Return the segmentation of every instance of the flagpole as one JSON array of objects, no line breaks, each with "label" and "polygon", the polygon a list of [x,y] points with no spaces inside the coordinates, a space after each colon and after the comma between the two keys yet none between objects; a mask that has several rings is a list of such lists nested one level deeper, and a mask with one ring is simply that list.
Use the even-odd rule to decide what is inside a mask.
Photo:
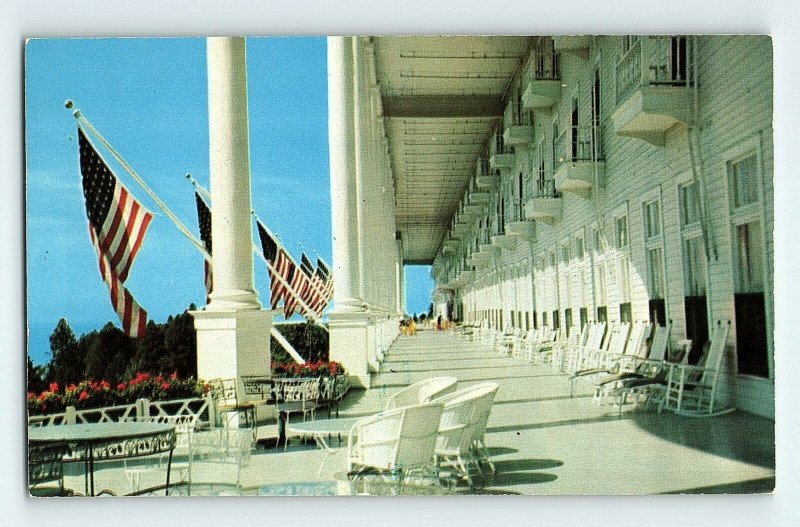
[{"label": "flagpole", "polygon": [[[121,166],[148,195],[181,232],[201,253],[206,261],[211,262],[212,260],[202,243],[194,237],[182,223],[166,205],[149,187],[144,181],[125,160],[107,141],[82,114],[79,109],[75,109],[73,115],[79,127],[94,136]],[[71,109],[73,105],[72,101],[67,100],[65,104],[67,109]],[[102,156],[98,151],[98,155]]]},{"label": "flagpole", "polygon": [[[253,252],[261,258],[267,266],[270,271],[272,271],[271,276],[277,279],[286,289],[309,314],[311,319],[327,331],[321,320],[310,307],[281,275],[277,272],[272,264],[265,258],[261,249],[253,242],[252,247]],[[212,201],[210,193],[188,172],[185,177],[192,184],[195,189],[205,200]],[[296,267],[297,265],[286,250],[284,246],[280,243],[272,232],[261,221],[261,223],[270,235],[289,258]],[[258,220],[258,217],[255,212],[251,210],[251,214]],[[213,213],[213,204],[208,206]]]}]

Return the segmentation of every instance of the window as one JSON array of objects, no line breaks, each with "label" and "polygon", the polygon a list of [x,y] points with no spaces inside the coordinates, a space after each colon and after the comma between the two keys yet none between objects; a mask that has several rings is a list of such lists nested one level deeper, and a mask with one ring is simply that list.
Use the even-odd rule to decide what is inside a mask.
[{"label": "window", "polygon": [[562,246],[562,262],[565,264],[569,264],[570,260],[570,255],[569,244],[566,244]]},{"label": "window", "polygon": [[619,282],[622,297],[625,301],[629,301],[631,297],[630,276],[630,269],[629,258],[625,255],[620,255],[618,261],[618,284]]},{"label": "window", "polygon": [[579,311],[580,325],[582,329],[588,322],[588,308],[584,307],[582,307]]},{"label": "window", "polygon": [[680,206],[681,222],[682,226],[687,226],[693,224],[701,219],[701,209],[699,189],[697,182],[693,182],[680,187]]},{"label": "window", "polygon": [[733,199],[733,206],[737,208],[754,203],[758,201],[758,177],[757,156],[753,154],[740,160],[729,164],[729,169],[731,181],[731,188]]},{"label": "window", "polygon": [[665,287],[664,280],[662,247],[655,247],[647,250],[648,282],[650,298],[664,298]]},{"label": "window", "polygon": [[553,329],[558,329],[560,328],[560,324],[559,313],[556,309],[552,313]]},{"label": "window", "polygon": [[597,264],[597,278],[596,283],[597,291],[595,292],[596,296],[596,303],[599,305],[606,305],[606,269],[605,264]]},{"label": "window", "polygon": [[616,236],[616,248],[623,248],[628,246],[629,239],[628,238],[628,229],[627,216],[621,216],[615,219],[615,224],[616,228],[615,232]]},{"label": "window", "polygon": [[632,307],[630,302],[626,302],[628,303],[623,303],[619,305],[620,315],[620,323],[633,323],[632,314]]},{"label": "window", "polygon": [[599,228],[593,228],[593,247],[595,251],[599,253],[604,251],[604,242],[602,234]]},{"label": "window", "polygon": [[525,314],[525,330],[528,331],[531,329],[530,311],[526,311]]},{"label": "window", "polygon": [[564,315],[565,326],[567,333],[568,337],[573,324],[572,315],[572,310],[573,309],[569,308],[565,310]]},{"label": "window", "polygon": [[738,268],[737,293],[743,293],[764,292],[764,286],[763,267],[762,262],[763,246],[760,225],[758,221],[736,226],[737,264]]},{"label": "window", "polygon": [[701,296],[706,294],[706,263],[703,240],[701,236],[695,236],[684,240],[684,248],[686,269],[684,274],[685,278],[685,291],[687,296]]},{"label": "window", "polygon": [[649,239],[657,236],[661,233],[660,210],[660,206],[658,201],[652,201],[644,205],[645,236]]},{"label": "window", "polygon": [[548,325],[548,313],[546,312],[542,312],[542,322],[543,326],[547,327]]},{"label": "window", "polygon": [[585,241],[583,235],[576,237],[576,254],[577,258],[582,260],[585,256]]},{"label": "window", "polygon": [[556,257],[555,252],[551,252],[549,256],[550,263],[550,267],[554,269],[556,265]]}]

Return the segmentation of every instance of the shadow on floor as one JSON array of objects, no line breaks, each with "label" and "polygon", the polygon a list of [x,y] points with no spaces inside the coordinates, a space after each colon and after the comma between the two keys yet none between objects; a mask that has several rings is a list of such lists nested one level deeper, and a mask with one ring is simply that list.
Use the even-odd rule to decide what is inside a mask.
[{"label": "shadow on floor", "polygon": [[774,421],[743,412],[738,412],[711,418],[700,418],[684,417],[668,413],[659,414],[633,411],[625,415],[632,420],[642,429],[660,438],[680,445],[729,459],[773,469],[775,468],[775,440]]},{"label": "shadow on floor", "polygon": [[775,478],[762,478],[721,485],[716,485],[677,490],[663,493],[664,494],[760,494],[758,493],[766,494],[774,492],[775,488]]},{"label": "shadow on floor", "polygon": [[524,471],[535,471],[559,467],[563,465],[563,461],[551,459],[514,459],[510,460],[502,460],[493,462],[498,474],[503,474]]}]

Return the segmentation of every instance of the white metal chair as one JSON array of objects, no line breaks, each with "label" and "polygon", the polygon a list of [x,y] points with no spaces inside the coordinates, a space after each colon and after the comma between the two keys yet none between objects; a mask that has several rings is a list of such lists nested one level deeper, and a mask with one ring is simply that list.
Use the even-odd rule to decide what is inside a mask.
[{"label": "white metal chair", "polygon": [[63,475],[63,459],[70,451],[69,445],[65,443],[55,443],[43,445],[28,445],[28,476],[29,494],[34,497],[68,496],[74,493],[64,488]]},{"label": "white metal chair", "polygon": [[[192,440],[199,416],[195,414],[187,414],[183,415],[161,415],[148,417],[147,421],[157,423],[168,424],[175,427],[176,437],[175,447],[172,453],[172,459],[170,469],[170,478],[173,483],[185,483],[190,486],[192,482],[192,473],[193,453]],[[149,463],[144,465],[129,465],[126,459],[124,463],[124,469],[130,492],[136,493],[143,489],[143,483],[147,483],[151,474],[157,476],[162,473],[167,462],[166,455],[162,453],[158,456],[156,464]]]},{"label": "white metal chair", "polygon": [[[192,446],[195,468],[195,472],[199,472],[203,482],[218,483],[228,483],[227,478],[222,474],[228,468],[235,472],[235,483],[237,488],[241,488],[241,480],[242,468],[248,465],[251,457],[253,441],[253,436],[250,430],[233,428],[214,428],[212,429],[195,432],[192,439]],[[209,472],[213,472],[212,481],[205,481]],[[226,481],[220,481],[225,477]],[[209,466],[213,470],[208,470]]]},{"label": "white metal chair", "polygon": [[401,407],[362,419],[353,425],[348,436],[348,474],[353,479],[362,479],[368,476],[395,479],[401,492],[405,480],[414,473],[439,480],[435,468],[435,450],[438,430],[443,407],[442,403],[426,403],[413,406]]},{"label": "white metal chair", "polygon": [[415,383],[403,388],[391,395],[386,404],[385,409],[390,410],[397,408],[416,405],[428,402],[436,397],[455,391],[458,380],[456,377],[448,376],[440,376],[426,379]]}]

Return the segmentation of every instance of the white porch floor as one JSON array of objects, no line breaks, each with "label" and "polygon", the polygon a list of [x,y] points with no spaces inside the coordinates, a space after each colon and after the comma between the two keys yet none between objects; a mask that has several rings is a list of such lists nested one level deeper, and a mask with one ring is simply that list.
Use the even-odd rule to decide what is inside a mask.
[{"label": "white porch floor", "polygon": [[[575,397],[570,398],[567,378],[548,367],[500,356],[484,346],[459,339],[452,333],[427,330],[412,337],[399,337],[388,353],[380,372],[374,375],[372,390],[351,390],[342,406],[340,417],[366,415],[381,410],[389,395],[403,386],[430,376],[455,375],[461,386],[489,379],[501,383],[487,428],[486,441],[498,472],[492,479],[476,479],[476,493],[545,494],[647,494],[668,493],[771,492],[775,479],[774,422],[742,412],[710,419],[697,419],[639,411],[628,411],[619,419],[614,408],[592,405],[588,383],[580,385]],[[258,447],[242,473],[243,494],[256,493],[260,486],[279,483],[313,481],[325,454],[310,444],[290,443],[289,450]],[[341,451],[329,458],[319,480],[331,481],[345,469],[345,439]],[[121,470],[99,470],[97,488],[120,486]],[[220,481],[218,468],[195,463],[194,481]],[[81,490],[83,479],[76,474],[67,478],[67,486]]]}]

